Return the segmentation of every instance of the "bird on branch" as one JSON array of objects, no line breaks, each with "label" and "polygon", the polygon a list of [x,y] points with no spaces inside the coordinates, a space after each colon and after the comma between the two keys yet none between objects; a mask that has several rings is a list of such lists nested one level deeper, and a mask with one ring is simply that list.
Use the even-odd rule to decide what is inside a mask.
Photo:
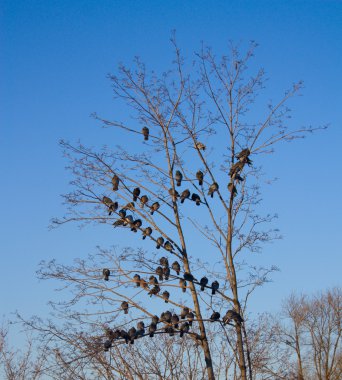
[{"label": "bird on branch", "polygon": [[150,227],[148,227],[144,229],[143,232],[143,237],[141,238],[146,239],[146,237],[151,235],[152,233],[152,228]]},{"label": "bird on branch", "polygon": [[117,175],[114,175],[112,178],[112,184],[113,188],[112,186],[113,191],[117,191],[118,189],[120,179],[119,178]]},{"label": "bird on branch", "polygon": [[151,207],[151,209],[150,207],[151,211],[150,214],[153,215],[155,211],[157,211],[160,207],[160,206],[159,202],[154,202]]},{"label": "bird on branch", "polygon": [[144,206],[145,205],[146,205],[148,201],[148,197],[145,195],[143,195],[140,199],[140,207],[143,208]]},{"label": "bird on branch", "polygon": [[164,241],[164,238],[162,237],[158,237],[156,243],[157,243],[156,248],[159,249],[161,249],[159,248],[163,245]]},{"label": "bird on branch", "polygon": [[103,277],[105,281],[109,281],[110,271],[108,268],[104,268],[103,271]]},{"label": "bird on branch", "polygon": [[144,137],[144,139],[146,142],[149,138],[149,128],[145,126],[142,128],[142,133]]},{"label": "bird on branch", "polygon": [[238,324],[240,325],[244,321],[240,314],[234,310],[228,310],[226,314],[225,315],[222,320],[224,324],[228,324],[231,320],[233,320]]},{"label": "bird on branch", "polygon": [[175,173],[175,178],[177,186],[181,186],[181,184],[183,177],[182,173],[178,170]]},{"label": "bird on branch", "polygon": [[181,202],[182,203],[184,203],[185,199],[189,199],[190,195],[190,193],[189,189],[187,189],[183,191],[180,196]]},{"label": "bird on branch", "polygon": [[212,290],[212,295],[215,295],[216,291],[219,289],[219,285],[218,281],[214,280],[216,281],[212,282],[211,288]]},{"label": "bird on branch", "polygon": [[139,187],[138,187],[134,189],[133,192],[133,201],[137,201],[138,197],[139,197],[140,193],[141,192]]},{"label": "bird on branch", "polygon": [[203,180],[204,176],[203,172],[199,170],[196,174],[196,178],[199,182],[199,186],[202,186],[203,184]]},{"label": "bird on branch", "polygon": [[177,274],[178,276],[180,273],[180,264],[176,261],[172,264],[172,268]]},{"label": "bird on branch", "polygon": [[199,195],[195,193],[193,193],[191,197],[192,201],[194,201],[198,207],[201,203],[201,200]]},{"label": "bird on branch", "polygon": [[124,312],[124,314],[128,314],[128,310],[129,306],[127,302],[125,301],[124,300],[121,304],[121,308]]},{"label": "bird on branch", "polygon": [[207,286],[208,282],[208,278],[204,276],[204,277],[201,278],[200,283],[201,287],[201,291],[204,291],[204,288]]}]

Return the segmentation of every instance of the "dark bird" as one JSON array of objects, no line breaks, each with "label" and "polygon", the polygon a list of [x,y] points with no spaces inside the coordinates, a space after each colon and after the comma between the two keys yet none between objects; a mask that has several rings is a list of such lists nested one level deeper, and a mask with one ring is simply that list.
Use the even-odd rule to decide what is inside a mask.
[{"label": "dark bird", "polygon": [[148,332],[149,330],[149,336],[152,337],[153,337],[155,332],[156,332],[157,328],[157,325],[155,323],[151,323],[149,326]]},{"label": "dark bird", "polygon": [[129,215],[125,217],[123,221],[124,221],[123,225],[125,226],[130,225],[130,226],[132,225],[134,221],[132,216],[130,215]]},{"label": "dark bird", "polygon": [[141,204],[140,202],[140,207],[143,208],[144,206],[145,205],[146,205],[148,201],[148,197],[145,195],[144,195],[140,198]]},{"label": "dark bird", "polygon": [[105,281],[109,281],[110,271],[108,268],[104,268],[102,274],[103,272],[103,277]]},{"label": "dark bird", "polygon": [[113,202],[114,201],[110,200],[112,199],[106,196],[103,196],[102,201],[108,208]]},{"label": "dark bird", "polygon": [[156,269],[156,273],[159,277],[159,281],[163,281],[163,268],[160,266],[159,265]]},{"label": "dark bird", "polygon": [[152,285],[158,285],[158,281],[156,277],[152,275],[149,277],[149,284]]},{"label": "dark bird", "polygon": [[148,294],[149,294],[151,298],[153,296],[151,295],[156,295],[160,292],[160,288],[159,285],[155,285],[149,292]]},{"label": "dark bird", "polygon": [[112,342],[110,340],[106,340],[104,343],[104,351],[106,352],[110,351],[109,350],[112,346]]},{"label": "dark bird", "polygon": [[189,312],[186,317],[190,326],[192,326],[192,321],[193,323],[194,317],[195,317],[193,312]]},{"label": "dark bird", "polygon": [[164,298],[165,303],[169,303],[168,302],[170,296],[170,293],[168,291],[164,291],[162,294],[163,300]]},{"label": "dark bird", "polygon": [[140,284],[141,278],[139,274],[135,274],[133,278],[134,281],[136,285],[136,287],[140,287]]},{"label": "dark bird", "polygon": [[215,192],[217,192],[219,188],[219,185],[215,182],[209,187],[208,192],[208,197],[210,194],[211,198],[213,198]]},{"label": "dark bird", "polygon": [[130,339],[130,343],[133,344],[134,344],[134,339],[136,338],[136,334],[137,332],[135,328],[133,327],[131,327],[128,331],[128,335]]},{"label": "dark bird", "polygon": [[184,280],[186,280],[192,282],[194,279],[193,275],[188,272],[184,272],[184,276],[183,274]]},{"label": "dark bird", "polygon": [[161,249],[159,248],[163,245],[164,241],[164,238],[162,237],[158,237],[156,243],[157,243],[156,248],[159,249]]},{"label": "dark bird", "polygon": [[152,323],[156,324],[157,325],[159,321],[159,317],[156,315],[155,314],[152,318]]},{"label": "dark bird", "polygon": [[182,289],[182,290],[185,294],[186,291],[187,283],[184,279],[181,278],[179,281],[179,284]]},{"label": "dark bird", "polygon": [[142,128],[142,133],[144,137],[144,139],[146,142],[149,138],[149,128],[145,126]]},{"label": "dark bird", "polygon": [[169,267],[169,263],[167,258],[165,257],[161,257],[159,261],[160,262],[160,266],[161,265],[164,267]]},{"label": "dark bird", "polygon": [[214,295],[219,288],[219,285],[218,281],[214,280],[216,281],[212,282],[211,287],[212,291],[212,295]]},{"label": "dark bird", "polygon": [[135,204],[134,202],[130,202],[126,204],[126,206],[122,209],[126,210],[129,210],[134,211],[135,209]]},{"label": "dark bird", "polygon": [[203,143],[199,142],[197,142],[196,141],[195,146],[198,150],[202,150],[205,151],[206,147]]},{"label": "dark bird", "polygon": [[227,187],[228,187],[228,190],[231,194],[232,192],[232,194],[234,198],[237,194],[237,192],[236,188],[232,182],[230,182]]},{"label": "dark bird", "polygon": [[169,280],[170,272],[170,268],[168,267],[164,267],[163,270],[164,277],[167,282]]},{"label": "dark bird", "polygon": [[126,344],[127,344],[130,338],[129,337],[128,333],[124,330],[120,330],[120,334],[121,338],[123,338],[124,339]]},{"label": "dark bird", "polygon": [[184,333],[188,333],[190,329],[190,326],[188,322],[185,322],[181,324],[180,331],[180,337],[183,337]]},{"label": "dark bird", "polygon": [[174,327],[178,329],[179,327],[179,325],[178,324],[180,319],[179,319],[178,315],[174,313],[172,316],[171,321],[172,325],[174,325]]},{"label": "dark bird", "polygon": [[113,340],[115,339],[115,334],[113,330],[108,327],[105,327],[105,334],[108,339],[112,341]]},{"label": "dark bird", "polygon": [[239,161],[235,163],[231,168],[229,172],[230,177],[234,178],[235,175],[241,172],[244,166],[244,162]]},{"label": "dark bird", "polygon": [[173,327],[169,326],[168,326],[164,328],[164,331],[170,335],[168,336],[174,336],[174,331]]},{"label": "dark bird", "polygon": [[164,248],[168,251],[170,252],[173,251],[174,248],[173,248],[172,244],[168,241],[166,241],[164,245]]},{"label": "dark bird", "polygon": [[102,200],[102,201],[108,208],[108,214],[109,216],[118,209],[118,202],[114,202],[108,197],[104,196]]},{"label": "dark bird", "polygon": [[190,197],[190,193],[189,189],[187,189],[183,191],[180,196],[181,202],[182,203],[184,203],[184,200],[189,198]]},{"label": "dark bird", "polygon": [[199,186],[202,186],[203,184],[203,179],[204,175],[202,171],[199,170],[196,174],[196,178],[199,182]]},{"label": "dark bird", "polygon": [[124,300],[121,304],[121,309],[124,310],[124,314],[128,314],[128,310],[129,306],[127,302],[125,301]]},{"label": "dark bird", "polygon": [[141,279],[140,282],[140,286],[145,289],[149,289],[148,285],[145,279]]},{"label": "dark bird", "polygon": [[182,310],[180,315],[181,319],[185,319],[187,315],[190,311],[188,307],[184,307]]},{"label": "dark bird", "polygon": [[138,187],[134,189],[133,192],[133,201],[137,201],[138,198],[140,194],[140,188]]},{"label": "dark bird", "polygon": [[136,219],[138,220],[134,220],[131,228],[131,231],[136,232],[137,232],[137,231],[142,225],[142,220],[140,219]]},{"label": "dark bird", "polygon": [[208,282],[208,278],[204,276],[204,277],[201,278],[200,283],[201,287],[201,291],[204,291],[204,288],[207,286]]},{"label": "dark bird", "polygon": [[114,228],[125,225],[125,223],[124,219],[120,219],[116,220],[113,224]]},{"label": "dark bird", "polygon": [[240,162],[247,163],[248,166],[251,166],[252,164],[252,160],[249,159],[249,155],[251,154],[250,150],[247,148],[245,149],[244,149],[239,153],[235,156]]},{"label": "dark bird", "polygon": [[164,311],[164,319],[163,317],[164,322],[171,323],[171,321],[172,315],[170,311],[166,311],[165,313]]},{"label": "dark bird", "polygon": [[160,316],[159,322],[160,321],[161,322],[165,322],[165,312],[162,312]]},{"label": "dark bird", "polygon": [[177,170],[175,174],[175,178],[177,186],[181,186],[181,184],[183,177],[182,173],[178,170]]},{"label": "dark bird", "polygon": [[172,264],[172,268],[177,274],[178,276],[180,273],[180,264],[176,261]]},{"label": "dark bird", "polygon": [[154,202],[151,206],[151,208],[150,206],[151,210],[150,214],[153,215],[155,211],[157,211],[160,207],[160,206],[159,202]]},{"label": "dark bird", "polygon": [[118,176],[116,175],[114,175],[112,179],[113,191],[117,191],[118,189],[119,182],[120,180]]},{"label": "dark bird", "polygon": [[213,313],[210,318],[211,321],[216,321],[220,319],[220,313],[218,312],[213,312]]},{"label": "dark bird", "polygon": [[143,336],[145,333],[145,325],[143,321],[141,321],[137,323],[137,330],[136,335],[139,336]]},{"label": "dark bird", "polygon": [[193,193],[191,197],[192,201],[196,202],[196,205],[199,206],[201,202],[201,200],[199,195],[195,193]]},{"label": "dark bird", "polygon": [[170,188],[169,191],[170,196],[172,197],[172,201],[175,202],[177,201],[177,197],[179,197],[179,193],[174,189]]},{"label": "dark bird", "polygon": [[121,218],[124,218],[126,215],[126,210],[125,209],[121,209],[118,213]]},{"label": "dark bird", "polygon": [[146,239],[146,237],[151,235],[152,233],[152,228],[150,227],[148,227],[144,229],[143,232],[143,239]]},{"label": "dark bird", "polygon": [[244,321],[240,314],[234,310],[228,310],[226,314],[222,319],[222,320],[224,324],[228,324],[231,320],[233,320],[238,324],[242,324],[240,323],[244,322]]},{"label": "dark bird", "polygon": [[237,173],[234,178],[236,180],[237,180],[238,183],[242,183],[240,182],[244,181],[244,178],[242,177]]}]

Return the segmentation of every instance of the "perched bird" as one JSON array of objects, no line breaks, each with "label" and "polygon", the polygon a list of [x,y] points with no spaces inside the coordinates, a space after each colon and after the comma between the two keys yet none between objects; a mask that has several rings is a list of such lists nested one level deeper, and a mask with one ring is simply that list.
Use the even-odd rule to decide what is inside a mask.
[{"label": "perched bird", "polygon": [[242,170],[244,166],[244,162],[238,161],[232,166],[229,172],[230,177],[234,178],[235,175],[240,173]]},{"label": "perched bird", "polygon": [[116,228],[116,227],[125,225],[125,220],[123,219],[120,219],[116,220],[113,224],[114,228]]},{"label": "perched bird", "polygon": [[133,192],[133,201],[137,201],[138,198],[140,194],[140,188],[138,187],[134,189]]},{"label": "perched bird", "polygon": [[159,281],[163,281],[163,268],[160,266],[159,265],[156,269],[156,273],[159,277]]},{"label": "perched bird", "polygon": [[164,267],[163,270],[164,277],[167,282],[169,280],[170,272],[170,268],[168,267]]},{"label": "perched bird", "polygon": [[140,287],[140,284],[141,278],[139,274],[135,274],[133,277],[133,279],[136,285],[136,287]]},{"label": "perched bird", "polygon": [[182,290],[185,294],[186,291],[187,283],[184,279],[181,278],[179,281],[179,284],[182,289]]},{"label": "perched bird", "polygon": [[123,220],[124,221],[123,225],[125,226],[130,225],[130,226],[132,225],[134,221],[132,216],[130,215],[126,216]]},{"label": "perched bird", "polygon": [[146,237],[151,235],[152,233],[152,228],[150,227],[148,227],[144,229],[143,232],[143,239],[146,239]]},{"label": "perched bird", "polygon": [[126,215],[126,210],[125,209],[121,209],[118,213],[121,218],[124,218]]},{"label": "perched bird", "polygon": [[180,273],[180,264],[176,261],[172,264],[172,268],[177,274],[178,276]]},{"label": "perched bird", "polygon": [[168,291],[164,291],[162,294],[163,300],[164,298],[165,303],[169,303],[168,302],[170,296],[170,293]]},{"label": "perched bird", "polygon": [[234,198],[237,194],[237,192],[236,188],[232,182],[230,182],[227,187],[228,187],[228,190],[231,194],[232,192],[232,194]]},{"label": "perched bird", "polygon": [[106,352],[110,351],[109,350],[112,346],[112,342],[110,340],[106,340],[104,343],[104,351]]},{"label": "perched bird", "polygon": [[220,319],[220,313],[218,312],[213,312],[213,313],[210,318],[211,321],[216,321]]},{"label": "perched bird", "polygon": [[190,193],[189,189],[187,189],[183,191],[180,196],[181,202],[182,203],[184,203],[184,200],[189,198],[190,197]]},{"label": "perched bird", "polygon": [[200,283],[201,287],[201,291],[204,291],[204,288],[207,286],[208,282],[208,278],[204,276],[204,277],[201,278]]},{"label": "perched bird", "polygon": [[252,160],[249,159],[250,152],[251,151],[247,148],[243,150],[235,156],[240,162],[247,163],[248,166],[251,166],[252,164]]},{"label": "perched bird", "polygon": [[108,208],[108,214],[109,216],[118,209],[118,202],[114,202],[108,197],[104,196],[102,200],[102,201]]},{"label": "perched bird", "polygon": [[111,341],[115,339],[114,336],[114,331],[108,327],[105,327],[105,334],[108,339],[111,340]]},{"label": "perched bird", "polygon": [[104,268],[102,274],[103,272],[103,277],[105,281],[109,281],[110,271],[108,268]]},{"label": "perched bird", "polygon": [[153,296],[151,295],[156,295],[160,292],[160,288],[159,285],[155,285],[149,292],[148,294],[149,294],[151,298]]},{"label": "perched bird", "polygon": [[121,309],[124,310],[124,314],[128,314],[128,310],[129,306],[127,302],[125,301],[124,300],[121,304]]},{"label": "perched bird", "polygon": [[196,178],[199,182],[199,186],[202,186],[203,184],[203,179],[204,175],[202,171],[199,170],[196,174]]},{"label": "perched bird", "polygon": [[162,237],[158,237],[156,243],[157,243],[156,248],[159,249],[161,249],[159,248],[163,245],[164,241],[164,238]]},{"label": "perched bird", "polygon": [[141,321],[137,323],[137,330],[136,335],[139,336],[143,336],[145,333],[145,325],[143,321]]},{"label": "perched bird", "polygon": [[174,331],[173,327],[169,326],[168,326],[164,328],[164,331],[170,335],[168,336],[174,336]]},{"label": "perched bird", "polygon": [[126,344],[127,344],[130,338],[129,337],[128,333],[124,330],[120,330],[120,334],[121,338],[123,338],[124,339]]},{"label": "perched bird", "polygon": [[174,325],[174,327],[178,329],[179,325],[178,324],[180,319],[179,319],[178,315],[174,313],[172,316],[171,321],[172,325]]},{"label": "perched bird", "polygon": [[196,205],[199,206],[201,202],[201,200],[199,195],[195,193],[193,193],[191,197],[192,201],[196,202]]},{"label": "perched bird", "polygon": [[172,197],[172,201],[175,202],[177,201],[177,197],[179,197],[179,193],[174,189],[170,188],[169,191],[170,196]]},{"label": "perched bird", "polygon": [[145,195],[144,195],[140,198],[141,204],[140,202],[140,207],[143,208],[144,206],[145,205],[146,205],[148,201],[148,197]]},{"label": "perched bird", "polygon": [[156,315],[155,314],[152,318],[152,323],[156,324],[157,325],[159,321],[159,317]]},{"label": "perched bird", "polygon": [[212,295],[214,295],[219,288],[219,284],[218,281],[214,280],[216,281],[212,282],[211,286],[212,290]]},{"label": "perched bird", "polygon": [[208,192],[208,197],[210,194],[211,198],[213,198],[215,191],[218,191],[219,187],[219,185],[215,182],[209,187]]},{"label": "perched bird", "polygon": [[155,332],[156,332],[157,328],[157,325],[155,323],[151,323],[149,326],[148,332],[149,330],[149,336],[152,337],[153,337]]},{"label": "perched bird", "polygon": [[196,141],[195,146],[198,150],[202,150],[205,151],[206,147],[203,143],[199,142],[197,142]]},{"label": "perched bird", "polygon": [[180,329],[180,337],[183,337],[184,333],[188,333],[190,329],[190,326],[188,322],[185,322],[181,324]]},{"label": "perched bird", "polygon": [[152,285],[158,285],[158,281],[156,277],[152,275],[149,277],[149,284]]},{"label": "perched bird", "polygon": [[151,206],[151,208],[150,206],[151,210],[150,214],[153,215],[155,211],[157,211],[160,207],[160,206],[159,202],[154,202]]},{"label": "perched bird", "polygon": [[134,211],[135,209],[135,204],[134,202],[130,202],[126,204],[126,206],[122,209],[126,210],[129,210]]},{"label": "perched bird", "polygon": [[142,133],[144,137],[144,139],[146,142],[149,138],[149,128],[145,126],[142,128]]},{"label": "perched bird", "polygon": [[115,174],[112,178],[113,191],[117,191],[118,189],[119,182],[120,180],[118,176],[116,175]]},{"label": "perched bird", "polygon": [[172,315],[170,311],[166,311],[165,313],[164,311],[164,315],[163,318],[164,322],[171,323],[171,321]]},{"label": "perched bird", "polygon": [[106,196],[103,196],[102,201],[105,205],[109,207],[113,202],[114,201],[110,200],[112,199]]},{"label": "perched bird", "polygon": [[242,183],[240,182],[244,181],[244,178],[242,177],[237,173],[234,178],[236,180],[237,180],[238,183]]},{"label": "perched bird", "polygon": [[164,248],[168,251],[170,252],[173,251],[174,248],[173,248],[172,244],[168,241],[166,241],[164,245]]},{"label": "perched bird", "polygon": [[240,323],[244,322],[244,321],[240,314],[234,310],[228,310],[224,317],[223,316],[222,320],[224,324],[228,324],[231,320],[233,320],[238,324],[242,324]]},{"label": "perched bird", "polygon": [[193,275],[188,272],[184,272],[184,276],[183,274],[184,280],[186,280],[192,282],[194,279]]},{"label": "perched bird", "polygon": [[183,177],[182,173],[178,170],[177,170],[175,174],[175,178],[177,186],[181,186],[181,184]]},{"label": "perched bird", "polygon": [[137,230],[141,227],[142,223],[142,220],[140,219],[136,219],[138,220],[134,220],[131,228],[131,231],[136,232],[137,232]]},{"label": "perched bird", "polygon": [[136,338],[136,334],[137,332],[135,328],[133,327],[131,327],[128,331],[128,335],[130,339],[130,343],[133,344],[134,344],[134,339]]},{"label": "perched bird", "polygon": [[190,311],[188,307],[184,307],[182,310],[180,315],[181,319],[185,319],[187,315]]},{"label": "perched bird", "polygon": [[165,257],[161,257],[159,261],[160,262],[160,266],[161,265],[164,267],[169,267],[169,263],[167,258]]},{"label": "perched bird", "polygon": [[195,317],[193,312],[189,312],[186,317],[187,317],[188,322],[191,327],[192,325],[192,321],[193,323],[194,317]]},{"label": "perched bird", "polygon": [[165,318],[164,315],[165,317],[165,312],[162,312],[160,316],[160,317],[159,321],[161,322],[165,322]]},{"label": "perched bird", "polygon": [[148,285],[145,279],[141,279],[140,282],[140,286],[145,289],[149,289]]}]

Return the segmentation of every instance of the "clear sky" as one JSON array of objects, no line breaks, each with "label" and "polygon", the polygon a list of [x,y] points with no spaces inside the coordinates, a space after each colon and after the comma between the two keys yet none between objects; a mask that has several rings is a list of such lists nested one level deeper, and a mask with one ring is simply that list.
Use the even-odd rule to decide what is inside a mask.
[{"label": "clear sky", "polygon": [[278,150],[266,167],[271,176],[280,177],[279,181],[264,194],[265,208],[280,214],[277,224],[285,239],[268,246],[259,262],[278,265],[282,271],[274,275],[274,282],[265,286],[255,297],[252,306],[254,312],[278,310],[282,299],[293,290],[310,292],[341,284],[342,261],[341,256],[341,199],[342,81],[342,1],[151,1],[93,1],[11,0],[1,2],[1,20],[0,169],[1,177],[0,198],[1,205],[0,234],[0,315],[8,316],[16,309],[27,315],[45,313],[47,300],[54,296],[52,284],[37,282],[35,274],[39,260],[56,258],[61,262],[70,262],[75,257],[84,257],[99,245],[106,247],[113,243],[120,243],[120,237],[109,236],[102,226],[80,229],[71,224],[48,232],[49,219],[63,214],[62,200],[59,195],[70,190],[64,160],[57,143],[61,137],[74,142],[80,137],[86,144],[117,143],[121,138],[101,129],[89,115],[95,111],[105,117],[118,113],[106,74],[114,71],[118,62],[129,63],[136,54],[152,68],[168,68],[171,57],[170,30],[176,29],[178,42],[186,57],[191,58],[203,40],[220,54],[226,53],[228,40],[246,44],[251,39],[261,44],[256,53],[255,63],[265,68],[268,79],[268,92],[274,99],[297,80],[305,80],[303,95],[291,103],[294,121],[300,126],[330,123],[329,129]]}]

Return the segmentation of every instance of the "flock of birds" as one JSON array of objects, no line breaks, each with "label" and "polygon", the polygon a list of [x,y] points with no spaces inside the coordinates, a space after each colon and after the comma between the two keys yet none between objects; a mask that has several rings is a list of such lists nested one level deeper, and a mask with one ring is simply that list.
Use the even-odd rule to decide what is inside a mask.
[{"label": "flock of birds", "polygon": [[[123,340],[127,343],[133,344],[135,339],[148,335],[152,338],[156,332],[167,333],[172,336],[179,331],[180,337],[189,332],[196,315],[188,307],[184,307],[180,315],[167,311],[158,316],[153,316],[147,332],[143,321],[139,321],[136,327],[131,327],[128,331],[116,329],[115,331],[107,328],[106,333],[107,339],[104,343],[104,350],[108,351],[112,346],[114,340]],[[198,281],[189,272],[184,272],[184,276],[179,278],[181,267],[178,261],[174,261],[170,267],[167,257],[163,257],[159,260],[160,265],[154,270],[158,278],[152,274],[147,281],[138,274],[134,274],[133,281],[136,286],[145,289],[151,297],[160,294],[161,290],[159,281],[169,280],[170,276],[179,280],[179,285],[183,292],[187,291],[187,281],[199,285],[202,292],[206,288],[210,288],[213,296],[219,288],[219,284],[216,280],[208,287],[209,280],[204,276]],[[161,207],[157,201],[148,206],[149,199],[147,195],[140,196],[142,190],[138,187],[132,191],[133,201],[118,211],[119,218],[113,223],[114,227],[130,227],[132,232],[142,231],[144,240],[154,232],[150,226],[142,230],[142,219],[134,219],[132,215],[127,215],[127,211],[135,211],[135,203],[139,200],[141,208],[149,207],[152,216]],[[229,170],[230,181],[227,187],[233,198],[237,193],[235,183],[240,183],[244,180],[240,174],[246,164],[250,166],[253,162],[249,159],[250,151],[247,147],[235,156],[238,160]],[[233,320],[237,324],[241,324],[243,320],[240,314],[234,310],[228,310],[221,320],[221,314],[214,311],[210,318],[212,322],[217,321],[227,325]],[[195,193],[191,194],[188,188],[180,194],[173,187],[168,191],[174,203],[179,198],[182,204],[186,199],[190,199],[199,206],[202,202],[200,196]],[[109,216],[116,212],[119,207],[118,202],[114,202],[108,197],[104,195],[102,202],[107,208]],[[155,240],[157,249],[163,248],[167,251],[172,252],[174,248],[172,244],[161,236]],[[208,189],[208,196],[213,197],[220,187],[215,181]],[[183,174],[177,169],[174,179],[178,187],[182,185]],[[120,178],[115,174],[112,179],[113,191],[119,190]],[[200,169],[196,174],[199,186],[203,186],[204,174]],[[103,280],[108,281],[111,274],[109,268],[103,268]],[[128,315],[129,303],[123,300],[120,308]],[[166,289],[161,296],[165,303],[169,302],[170,293]],[[145,140],[148,140],[149,134],[148,128],[144,127],[142,131]],[[196,149],[206,150],[203,143],[195,143]],[[164,323],[164,328],[158,329],[158,323]],[[177,276],[170,275],[171,269],[175,271]],[[196,333],[196,339],[202,339]]]}]

